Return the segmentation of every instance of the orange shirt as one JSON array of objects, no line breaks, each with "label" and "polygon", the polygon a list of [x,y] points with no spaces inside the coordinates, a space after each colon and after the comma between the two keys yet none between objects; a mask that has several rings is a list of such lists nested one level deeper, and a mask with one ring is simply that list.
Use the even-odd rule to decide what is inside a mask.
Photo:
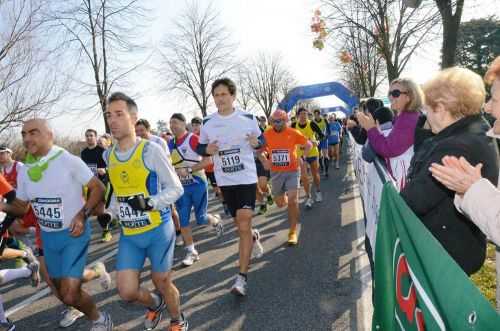
[{"label": "orange shirt", "polygon": [[2,196],[13,190],[13,188],[11,185],[4,176],[0,174],[0,195]]},{"label": "orange shirt", "polygon": [[266,130],[264,133],[266,144],[266,149],[269,154],[272,163],[271,170],[275,172],[293,171],[297,170],[299,166],[297,154],[297,145],[305,145],[308,140],[301,132],[287,126],[282,132],[277,132],[271,128]]}]

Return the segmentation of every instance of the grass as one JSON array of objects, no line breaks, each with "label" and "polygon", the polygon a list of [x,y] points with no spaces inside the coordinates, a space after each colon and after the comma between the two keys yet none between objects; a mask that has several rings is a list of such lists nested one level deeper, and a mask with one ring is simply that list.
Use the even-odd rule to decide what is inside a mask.
[{"label": "grass", "polygon": [[481,292],[488,300],[495,309],[496,307],[496,279],[495,256],[495,246],[491,244],[488,244],[487,251],[487,255],[486,260],[483,266],[478,272],[471,276],[473,283],[479,288]]}]

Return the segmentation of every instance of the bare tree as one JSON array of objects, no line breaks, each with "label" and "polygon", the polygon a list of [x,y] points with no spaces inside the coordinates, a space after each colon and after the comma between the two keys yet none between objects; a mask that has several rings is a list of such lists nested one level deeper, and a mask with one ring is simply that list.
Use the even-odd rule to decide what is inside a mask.
[{"label": "bare tree", "polygon": [[22,121],[30,117],[41,116],[47,116],[55,102],[59,100],[61,94],[54,68],[50,64],[50,51],[41,47],[45,42],[42,38],[41,28],[44,23],[42,12],[45,3],[41,1],[29,0],[0,0],[0,133],[10,128],[20,125]]},{"label": "bare tree", "polygon": [[464,4],[464,0],[457,0],[453,1],[447,0],[434,0],[438,8],[442,18],[443,30],[442,57],[441,67],[444,68],[454,66],[456,61],[456,53],[458,38],[458,33],[460,25]]},{"label": "bare tree", "polygon": [[207,115],[210,94],[210,83],[232,71],[234,67],[234,54],[236,47],[230,40],[230,33],[219,23],[219,15],[211,4],[203,8],[198,1],[191,1],[175,23],[174,32],[170,33],[165,36],[161,53],[163,61],[161,72],[163,77],[167,77],[166,89],[170,91],[179,91],[194,99],[203,116]]},{"label": "bare tree", "polygon": [[252,98],[250,86],[249,87],[248,75],[249,75],[247,67],[243,65],[239,65],[236,70],[236,78],[237,76],[236,83],[238,88],[237,95],[237,101],[241,108],[248,111],[252,111],[255,105],[255,104]]},{"label": "bare tree", "polygon": [[261,109],[265,113],[266,117],[270,116],[273,109],[277,104],[295,84],[295,80],[289,70],[284,66],[281,55],[277,53],[273,54],[265,53],[259,53],[248,68],[247,73],[247,79],[250,96]]},{"label": "bare tree", "polygon": [[[422,4],[418,9],[407,7],[405,0],[321,0],[329,14],[325,17],[329,23],[330,35],[349,34],[350,29],[360,29],[369,37],[370,42],[377,45],[380,53],[385,60],[388,79],[392,80],[400,76],[416,49],[423,46],[430,38],[430,34],[439,22],[439,13],[435,5],[431,3]],[[368,17],[370,21],[360,20],[360,18]]]},{"label": "bare tree", "polygon": [[[101,113],[105,113],[108,94],[112,89],[126,86],[127,80],[131,73],[144,63],[126,64],[130,62],[129,53],[143,50],[142,44],[138,41],[142,29],[148,21],[146,8],[140,5],[139,0],[70,0],[54,2],[47,15],[51,23],[50,31],[61,37],[61,47],[65,47],[68,55],[72,55],[75,61],[70,64],[75,68],[82,69],[73,78],[77,83],[77,90],[83,95],[96,97],[97,101],[92,103],[89,109],[95,109],[96,105]],[[104,121],[107,133],[109,130],[106,121]]]}]

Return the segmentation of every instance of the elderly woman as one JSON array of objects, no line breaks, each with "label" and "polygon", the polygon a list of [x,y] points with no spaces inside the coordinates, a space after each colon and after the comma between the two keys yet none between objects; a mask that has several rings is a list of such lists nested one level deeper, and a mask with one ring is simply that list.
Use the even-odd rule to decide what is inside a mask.
[{"label": "elderly woman", "polygon": [[[481,172],[482,164],[478,164],[474,167],[464,157],[458,158],[451,156],[447,156],[442,159],[443,165],[433,164],[431,168],[432,175],[443,184],[451,190],[456,191],[455,200],[455,206],[469,217],[496,245],[500,245],[500,190],[496,187],[497,181],[490,182],[488,179],[481,177]],[[500,139],[500,55],[493,62],[484,79],[488,84],[492,84],[491,91],[491,98],[485,106],[485,111],[493,116],[496,120],[492,129],[486,133],[488,136]]]},{"label": "elderly woman", "polygon": [[464,271],[469,275],[477,271],[482,265],[485,259],[486,239],[480,230],[465,216],[456,210],[454,204],[454,193],[432,177],[429,167],[447,155],[467,158],[474,165],[482,162],[484,176],[496,184],[498,177],[498,155],[494,140],[486,135],[489,125],[481,115],[481,109],[485,99],[485,88],[480,76],[467,69],[451,68],[442,71],[433,79],[424,85],[427,117],[427,121],[434,135],[424,141],[412,159],[406,185],[400,193],[409,206]]}]

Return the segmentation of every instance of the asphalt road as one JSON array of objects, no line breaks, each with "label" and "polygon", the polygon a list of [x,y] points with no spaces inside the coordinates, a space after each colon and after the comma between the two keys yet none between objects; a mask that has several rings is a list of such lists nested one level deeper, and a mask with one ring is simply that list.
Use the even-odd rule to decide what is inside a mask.
[{"label": "asphalt road", "polygon": [[[253,262],[249,276],[248,297],[241,299],[233,296],[228,292],[237,272],[237,239],[232,219],[224,219],[226,234],[218,241],[209,228],[195,227],[194,234],[201,259],[190,268],[181,268],[180,263],[184,254],[183,248],[176,248],[174,281],[181,292],[182,308],[190,322],[190,330],[263,330],[369,330],[372,311],[371,304],[371,278],[362,240],[364,231],[359,198],[352,176],[350,162],[342,161],[340,170],[331,169],[330,179],[322,179],[323,202],[315,204],[312,210],[305,210],[301,199],[302,212],[299,244],[296,248],[286,246],[288,224],[285,210],[278,210],[274,205],[265,216],[259,216],[254,219],[255,226],[260,230],[265,253],[263,257]],[[46,286],[42,285],[36,289],[30,287],[28,281],[17,281],[0,287],[7,313],[16,324],[18,330],[59,330],[58,322],[64,307],[52,296],[47,294]],[[106,291],[101,290],[97,281],[84,285],[97,302],[99,308],[112,314],[116,330],[142,330],[144,308],[121,301],[116,290],[114,268],[118,234],[116,229],[111,243],[99,242],[99,228],[95,225],[92,244],[89,250],[88,264],[100,258],[105,263],[113,278],[113,287]],[[149,264],[140,275],[144,286],[152,288]],[[91,324],[82,317],[69,330],[89,330]],[[210,200],[210,211],[221,213],[220,203]],[[163,331],[169,323],[167,316],[158,329]]]}]

